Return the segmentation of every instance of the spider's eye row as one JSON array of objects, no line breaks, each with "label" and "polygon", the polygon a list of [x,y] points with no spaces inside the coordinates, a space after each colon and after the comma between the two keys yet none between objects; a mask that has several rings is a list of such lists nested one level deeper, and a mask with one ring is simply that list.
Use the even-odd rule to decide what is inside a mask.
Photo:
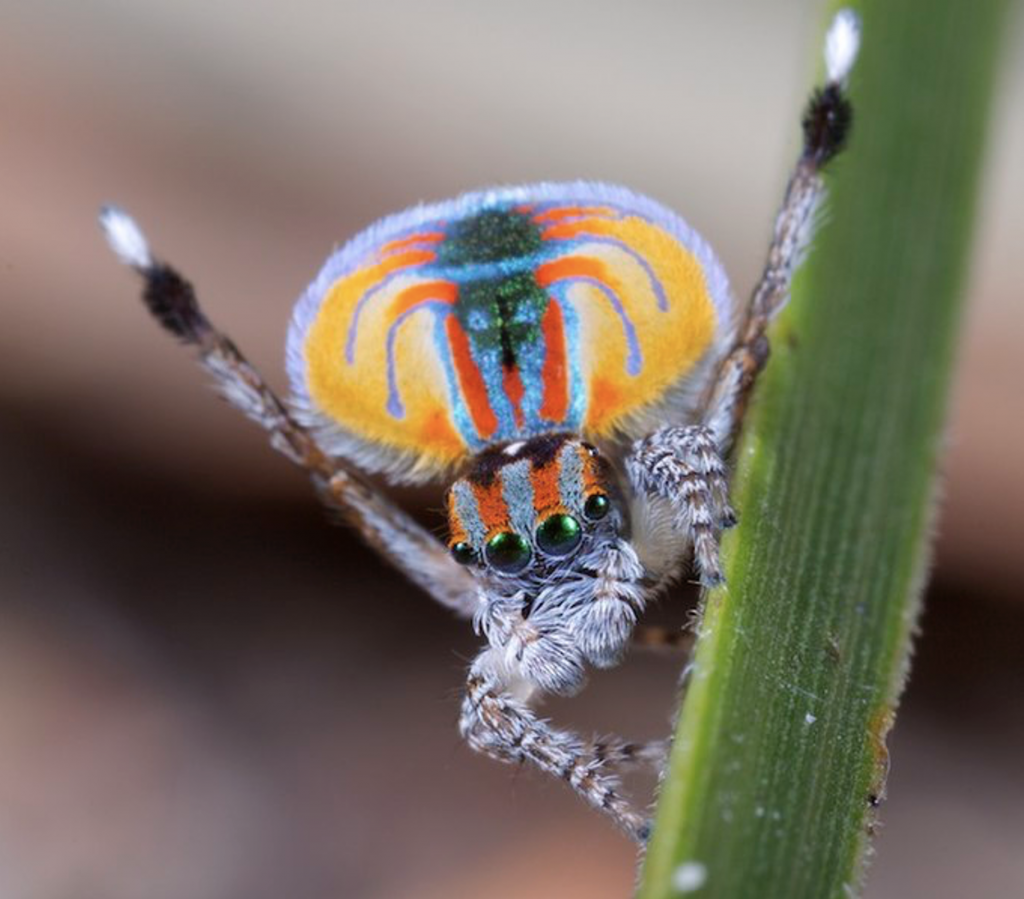
[{"label": "spider's eye row", "polygon": [[604,517],[608,512],[610,508],[610,503],[606,494],[596,493],[588,497],[584,506],[584,512],[587,518],[593,520],[598,520]]},{"label": "spider's eye row", "polygon": [[453,544],[450,548],[451,553],[455,561],[462,565],[468,565],[476,561],[476,553],[471,544],[464,541],[460,541]]},{"label": "spider's eye row", "polygon": [[529,544],[521,535],[507,531],[496,534],[487,541],[486,548],[486,557],[489,564],[497,571],[508,574],[513,574],[521,571],[529,564],[531,557],[531,549]]},{"label": "spider's eye row", "polygon": [[546,518],[538,527],[536,533],[537,544],[546,554],[560,556],[568,554],[578,546],[582,538],[582,529],[580,523],[573,516],[566,514],[555,514]]}]

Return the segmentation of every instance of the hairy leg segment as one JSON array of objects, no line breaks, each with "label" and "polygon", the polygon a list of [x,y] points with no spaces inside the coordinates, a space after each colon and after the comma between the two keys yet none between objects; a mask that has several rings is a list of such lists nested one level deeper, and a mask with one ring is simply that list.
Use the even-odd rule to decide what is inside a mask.
[{"label": "hairy leg segment", "polygon": [[111,246],[122,262],[137,271],[143,280],[143,301],[153,316],[167,331],[197,351],[200,364],[209,372],[224,399],[268,432],[273,447],[308,472],[322,501],[358,531],[367,543],[434,599],[463,617],[471,617],[478,605],[478,588],[468,572],[454,561],[440,542],[408,515],[371,487],[362,476],[336,458],[329,458],[227,336],[214,327],[200,306],[192,284],[169,265],[153,257],[141,230],[128,215],[115,207],[104,207],[100,220]]},{"label": "hairy leg segment", "polygon": [[736,523],[728,502],[726,469],[723,461],[732,446],[753,387],[769,356],[767,327],[787,301],[795,273],[812,242],[818,213],[826,194],[822,171],[845,147],[852,122],[852,108],[844,89],[855,58],[859,39],[857,21],[847,10],[838,15],[826,39],[827,84],[813,93],[802,118],[803,148],[788,182],[783,202],[777,213],[764,269],[738,324],[736,341],[720,362],[716,376],[706,392],[700,424],[664,427],[636,442],[625,462],[632,484],[639,493],[669,499],[676,508],[678,531],[693,546],[694,564],[702,584],[711,587],[723,581],[718,548],[719,531]]}]

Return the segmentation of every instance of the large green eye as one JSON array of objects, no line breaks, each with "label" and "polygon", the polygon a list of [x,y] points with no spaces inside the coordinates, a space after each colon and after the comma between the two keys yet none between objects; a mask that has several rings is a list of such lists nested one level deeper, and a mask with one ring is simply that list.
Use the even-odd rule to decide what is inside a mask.
[{"label": "large green eye", "polygon": [[597,520],[603,518],[608,512],[610,507],[610,503],[606,495],[598,493],[594,493],[586,501],[584,507],[584,512],[587,517],[592,520]]},{"label": "large green eye", "polygon": [[537,543],[544,552],[550,555],[558,556],[567,554],[577,547],[582,537],[582,530],[578,521],[572,516],[565,514],[554,514],[545,519],[537,529],[536,534]]},{"label": "large green eye", "polygon": [[468,565],[472,563],[476,560],[476,554],[471,544],[464,541],[460,541],[453,544],[450,548],[451,553],[456,562],[462,565]]},{"label": "large green eye", "polygon": [[529,543],[521,536],[512,532],[501,532],[492,537],[486,544],[486,557],[491,566],[501,572],[508,574],[514,574],[524,569],[530,561],[531,551]]}]

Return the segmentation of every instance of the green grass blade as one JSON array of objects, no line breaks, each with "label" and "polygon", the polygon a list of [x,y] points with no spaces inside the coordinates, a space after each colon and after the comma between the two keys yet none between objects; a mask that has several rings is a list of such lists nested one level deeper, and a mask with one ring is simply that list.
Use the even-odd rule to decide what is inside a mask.
[{"label": "green grass blade", "polygon": [[902,685],[925,567],[936,476],[985,129],[993,87],[1000,33],[1006,26],[1006,0],[868,1],[852,4],[862,16],[863,47],[850,87],[857,114],[850,148],[831,171],[827,219],[788,306],[772,330],[773,355],[755,397],[736,456],[733,498],[742,522],[724,543],[728,587],[710,593],[638,896],[645,899],[680,896],[814,898],[856,895],[874,813],[872,803],[883,789],[886,770],[885,738]]}]

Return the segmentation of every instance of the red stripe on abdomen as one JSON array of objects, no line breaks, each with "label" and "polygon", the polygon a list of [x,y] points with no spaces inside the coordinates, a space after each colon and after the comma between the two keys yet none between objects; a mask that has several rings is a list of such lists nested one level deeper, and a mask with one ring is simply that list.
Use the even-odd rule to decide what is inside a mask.
[{"label": "red stripe on abdomen", "polygon": [[448,281],[429,281],[416,284],[401,291],[396,295],[388,310],[389,320],[393,322],[406,312],[420,304],[427,301],[441,302],[447,304],[454,304],[458,295],[457,285]]},{"label": "red stripe on abdomen", "polygon": [[446,318],[446,332],[461,390],[475,428],[481,439],[486,440],[497,430],[498,424],[497,419],[490,405],[485,382],[480,371],[472,357],[469,340],[454,314]]},{"label": "red stripe on abdomen", "polygon": [[514,420],[517,428],[522,428],[523,424],[522,401],[525,392],[518,366],[503,368],[503,390],[512,405]]},{"label": "red stripe on abdomen", "polygon": [[545,357],[542,372],[543,400],[539,413],[542,418],[554,422],[565,421],[568,405],[568,392],[565,335],[562,311],[558,303],[550,300],[541,323],[545,346]]},{"label": "red stripe on abdomen", "polygon": [[406,238],[392,241],[385,244],[381,247],[379,251],[381,255],[387,254],[394,251],[419,244],[428,243],[436,243],[442,241],[445,237],[444,232],[423,232]]}]

